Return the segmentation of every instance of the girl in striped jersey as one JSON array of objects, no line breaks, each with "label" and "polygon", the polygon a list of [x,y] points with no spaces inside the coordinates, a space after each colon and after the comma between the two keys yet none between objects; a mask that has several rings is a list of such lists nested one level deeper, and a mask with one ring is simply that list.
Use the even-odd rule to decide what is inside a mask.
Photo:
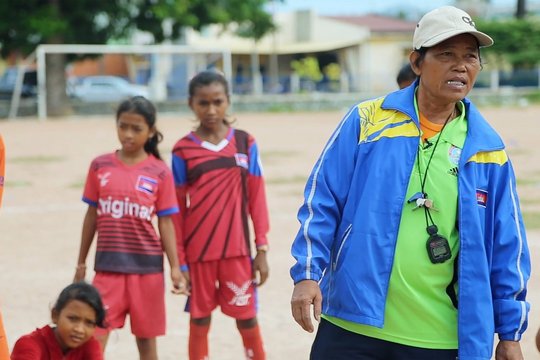
[{"label": "girl in striped jersey", "polygon": [[[247,359],[266,359],[256,315],[256,288],[266,281],[268,274],[266,255],[269,223],[263,178],[255,139],[246,132],[232,128],[226,118],[229,101],[228,83],[221,74],[211,71],[205,71],[195,76],[189,83],[189,105],[199,121],[198,127],[178,141],[173,149],[172,164],[178,200],[181,212],[175,219],[180,260],[185,274],[191,285],[191,295],[188,301],[190,315],[189,360],[202,360],[208,358],[208,342],[207,337],[211,320],[211,312],[219,305],[223,313],[236,319],[237,327],[242,337]],[[248,216],[252,219],[256,250],[252,251],[250,246]],[[252,252],[257,255],[251,260]]]},{"label": "girl in striped jersey", "polygon": [[[91,163],[82,200],[89,205],[83,224],[81,245],[74,281],[84,280],[86,272],[86,259],[96,231],[97,237],[94,284],[100,292],[107,309],[106,330],[96,330],[96,336],[105,348],[110,330],[123,327],[126,315],[130,314],[131,330],[135,336],[141,359],[157,359],[156,337],[165,334],[165,311],[163,257],[164,251],[168,258],[174,293],[183,293],[187,287],[179,268],[175,241],[174,226],[170,216],[179,211],[174,193],[174,182],[169,168],[161,159],[157,146],[162,137],[156,128],[156,110],[152,103],[143,97],[137,96],[122,102],[117,110],[116,119],[118,137],[122,146],[120,150],[97,157]],[[151,221],[155,214],[158,218],[159,236]]]}]

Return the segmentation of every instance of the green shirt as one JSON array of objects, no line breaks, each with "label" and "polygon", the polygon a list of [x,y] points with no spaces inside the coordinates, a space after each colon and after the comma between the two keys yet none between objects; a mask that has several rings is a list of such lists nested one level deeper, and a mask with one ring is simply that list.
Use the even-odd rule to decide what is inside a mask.
[{"label": "green shirt", "polygon": [[[435,210],[430,210],[431,217],[438,228],[438,234],[448,239],[452,253],[452,258],[444,263],[434,264],[429,260],[426,245],[429,236],[426,230],[425,210],[421,208],[413,210],[416,206],[415,202],[404,202],[385,309],[385,319],[383,328],[368,326],[325,315],[325,319],[347,330],[364,335],[410,346],[435,349],[458,349],[457,330],[457,312],[446,292],[446,288],[450,283],[453,276],[455,258],[459,248],[459,235],[456,227],[458,196],[457,180],[459,160],[467,132],[464,103],[460,103],[461,114],[446,125],[442,132],[429,139],[432,145],[427,147],[419,143],[419,154],[410,178],[406,199],[410,199],[416,193],[422,191],[419,173],[426,178],[424,190],[433,201]],[[426,166],[434,149],[433,157],[426,176]],[[436,147],[434,145],[440,135],[441,137]]]}]

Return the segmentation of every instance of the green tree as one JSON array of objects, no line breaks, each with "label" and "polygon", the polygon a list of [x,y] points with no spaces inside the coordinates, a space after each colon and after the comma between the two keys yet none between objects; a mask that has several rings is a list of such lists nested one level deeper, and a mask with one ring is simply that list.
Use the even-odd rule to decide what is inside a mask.
[{"label": "green tree", "polygon": [[316,82],[320,81],[323,77],[317,58],[313,56],[308,56],[298,60],[294,60],[290,62],[291,67],[299,77],[305,79],[310,80]]},{"label": "green tree", "polygon": [[487,62],[495,61],[497,66],[501,67],[505,64],[509,64],[515,68],[530,68],[534,67],[538,64],[540,57],[540,21],[531,18],[527,19],[516,19],[486,21],[477,21],[478,28],[491,36],[495,42],[493,46],[482,50],[482,56],[489,60]]},{"label": "green tree", "polygon": [[[149,32],[153,35],[155,44],[169,38],[175,39],[179,36],[181,27],[191,27],[199,30],[206,25],[215,24],[227,25],[233,23],[237,24],[241,36],[259,39],[274,28],[271,15],[265,11],[264,6],[270,0],[23,0],[2,0],[0,4],[0,35],[1,53],[3,57],[15,53],[27,55],[40,44],[105,44],[111,40],[126,39],[136,29]],[[46,67],[47,85],[47,106],[51,116],[67,114],[70,110],[65,91],[65,68],[67,61],[66,55],[62,54],[47,55]],[[172,24],[172,31],[167,34],[163,25],[166,20]]]}]

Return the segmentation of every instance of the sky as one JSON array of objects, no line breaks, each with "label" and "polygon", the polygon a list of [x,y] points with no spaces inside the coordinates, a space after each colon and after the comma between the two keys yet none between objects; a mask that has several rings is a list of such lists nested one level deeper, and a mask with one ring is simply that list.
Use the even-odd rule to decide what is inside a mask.
[{"label": "sky", "polygon": [[[456,1],[450,0],[285,0],[281,3],[277,0],[275,0],[273,4],[269,6],[269,11],[274,6],[276,12],[283,12],[302,9],[314,9],[319,15],[354,15],[368,13],[376,13],[395,12],[411,10],[412,13],[424,13],[438,7],[446,5],[454,5]],[[509,6],[515,8],[517,0],[491,0],[491,4],[495,6]],[[540,5],[540,0],[527,0],[527,5],[531,4]]]}]

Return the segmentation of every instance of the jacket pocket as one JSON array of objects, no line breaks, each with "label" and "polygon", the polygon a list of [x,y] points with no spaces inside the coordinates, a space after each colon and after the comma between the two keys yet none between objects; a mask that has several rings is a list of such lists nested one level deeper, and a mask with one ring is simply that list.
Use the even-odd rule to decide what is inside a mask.
[{"label": "jacket pocket", "polygon": [[343,248],[352,230],[352,224],[349,224],[345,230],[343,234],[339,243],[339,246],[336,252],[335,251],[335,256],[334,260],[332,264],[332,270],[336,270]]}]

